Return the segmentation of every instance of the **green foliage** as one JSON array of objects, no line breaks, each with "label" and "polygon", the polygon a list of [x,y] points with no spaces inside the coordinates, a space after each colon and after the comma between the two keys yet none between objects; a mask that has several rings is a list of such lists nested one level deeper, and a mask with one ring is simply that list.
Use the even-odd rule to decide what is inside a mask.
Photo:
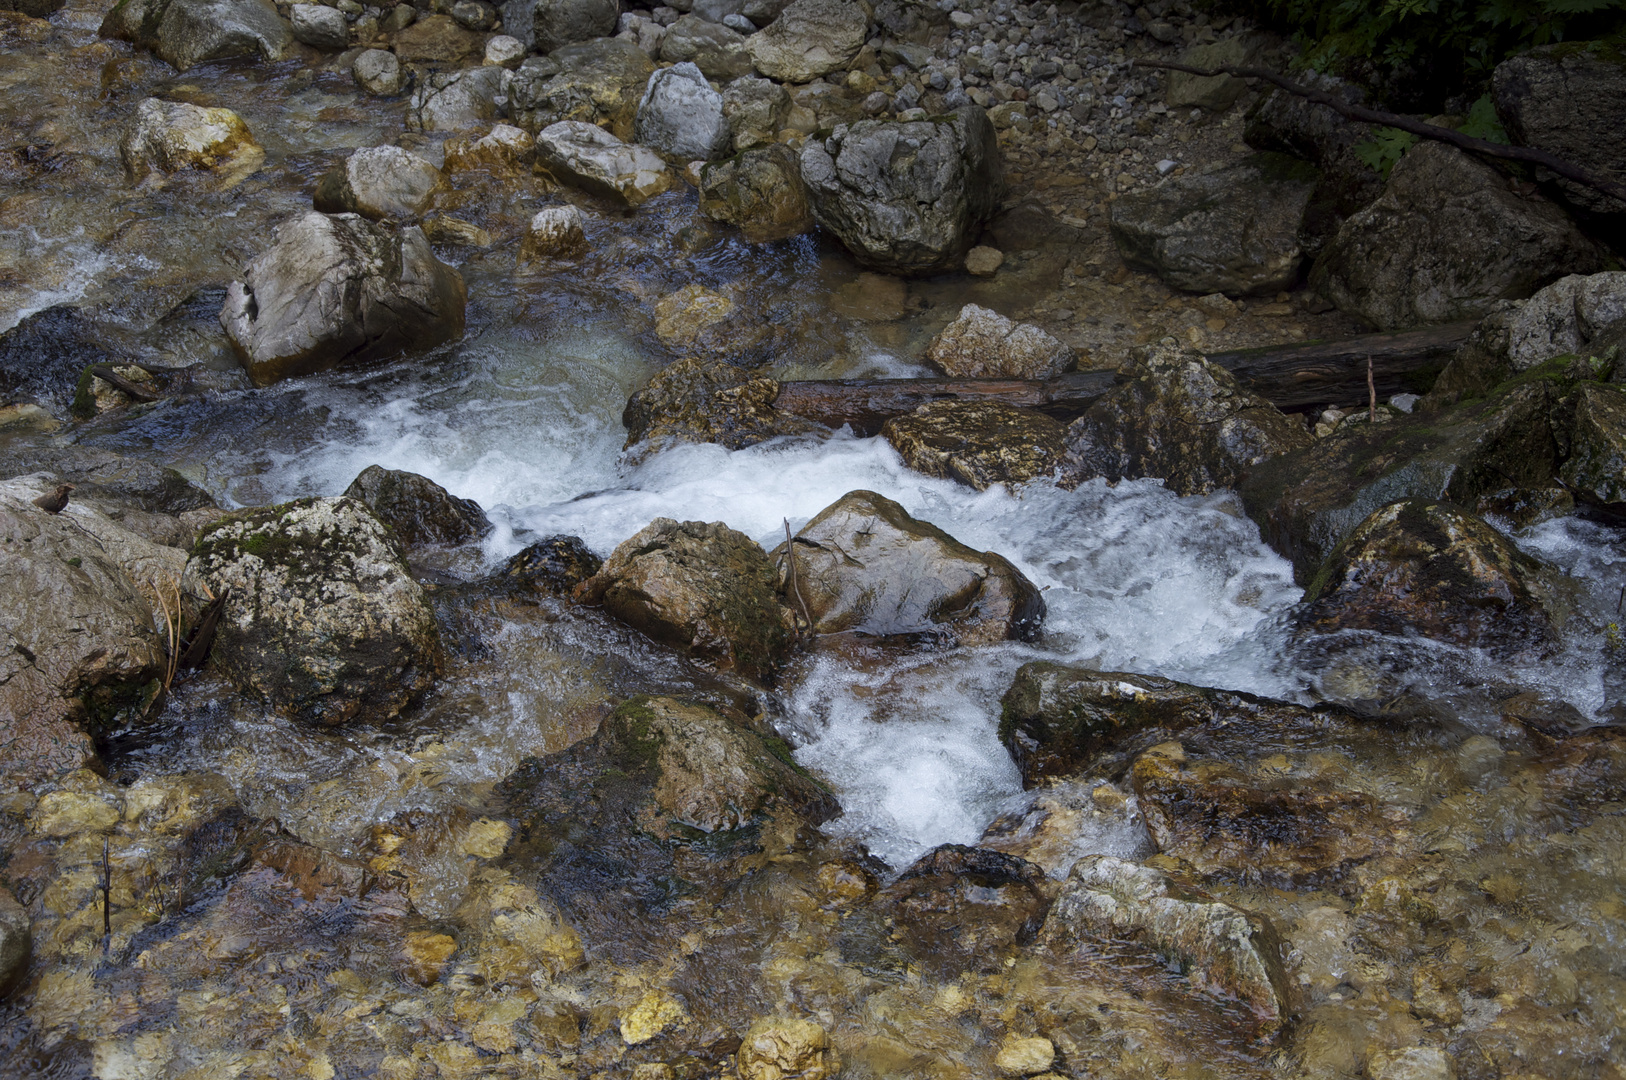
[{"label": "green foliage", "polygon": [[1417,136],[1392,127],[1382,127],[1375,130],[1373,139],[1357,145],[1352,149],[1361,161],[1387,179],[1393,167],[1418,140]]},{"label": "green foliage", "polygon": [[1508,145],[1510,141],[1505,130],[1498,117],[1490,94],[1484,94],[1471,107],[1466,122],[1459,126],[1458,130],[1463,134],[1490,142]]}]

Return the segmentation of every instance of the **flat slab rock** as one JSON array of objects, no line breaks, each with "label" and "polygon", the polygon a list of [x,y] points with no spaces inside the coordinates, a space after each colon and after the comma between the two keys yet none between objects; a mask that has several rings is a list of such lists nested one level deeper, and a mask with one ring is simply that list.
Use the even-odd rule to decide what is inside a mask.
[{"label": "flat slab rock", "polygon": [[1062,466],[1066,452],[1066,426],[1044,414],[997,402],[945,402],[929,403],[908,414],[888,420],[880,432],[911,468],[928,475],[957,480],[981,491],[997,483],[1018,484],[1055,474]]},{"label": "flat slab rock", "polygon": [[670,188],[676,179],[659,155],[644,147],[623,142],[597,125],[573,120],[551,124],[537,135],[538,160],[562,179],[591,192],[616,199],[634,208]]}]

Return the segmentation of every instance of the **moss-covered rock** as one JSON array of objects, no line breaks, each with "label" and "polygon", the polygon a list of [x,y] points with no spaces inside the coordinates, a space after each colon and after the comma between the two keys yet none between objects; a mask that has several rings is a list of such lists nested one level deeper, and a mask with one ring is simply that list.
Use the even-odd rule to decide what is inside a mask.
[{"label": "moss-covered rock", "polygon": [[996,483],[1019,484],[1055,473],[1065,457],[1066,427],[1041,413],[997,402],[946,401],[929,403],[908,414],[887,420],[880,434],[897,450],[909,467],[929,475],[954,479],[981,491]]}]

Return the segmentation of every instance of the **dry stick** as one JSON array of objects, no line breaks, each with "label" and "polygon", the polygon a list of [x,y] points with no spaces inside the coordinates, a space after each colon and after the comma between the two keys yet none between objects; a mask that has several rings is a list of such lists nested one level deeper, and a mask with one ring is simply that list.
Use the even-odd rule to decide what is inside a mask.
[{"label": "dry stick", "polygon": [[110,921],[110,869],[108,840],[104,839],[102,858],[103,879],[102,884],[103,913],[104,917],[104,931],[103,950],[105,956],[109,951],[111,930]]},{"label": "dry stick", "polygon": [[1369,423],[1375,423],[1375,413],[1376,395],[1372,359],[1368,355],[1367,360],[1367,378],[1369,393]]},{"label": "dry stick", "polygon": [[784,521],[786,540],[786,559],[789,580],[792,588],[807,624],[808,632],[812,633],[813,625],[809,610],[800,592],[794,554],[794,544],[787,517]]},{"label": "dry stick", "polygon": [[1542,150],[1499,144],[1397,114],[1352,104],[1335,95],[1296,83],[1266,69],[1221,65],[1211,69],[1203,69],[1167,61],[1135,60],[1142,67],[1179,71],[1201,77],[1229,76],[1263,79],[1295,95],[1328,107],[1349,119],[1399,129],[1423,137],[1444,142],[1484,155],[1542,166],[1565,178],[1626,202],[1626,185],[1595,176],[1570,162]]}]

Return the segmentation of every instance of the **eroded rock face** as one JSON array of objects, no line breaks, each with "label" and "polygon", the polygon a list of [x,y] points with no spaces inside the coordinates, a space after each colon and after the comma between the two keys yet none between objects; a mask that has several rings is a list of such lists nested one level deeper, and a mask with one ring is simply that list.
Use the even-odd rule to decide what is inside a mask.
[{"label": "eroded rock face", "polygon": [[154,172],[172,173],[187,169],[203,169],[225,177],[240,177],[254,170],[264,159],[264,153],[239,115],[226,108],[206,108],[186,103],[147,98],[138,105],[132,126],[119,145],[128,178],[137,182]]},{"label": "eroded rock face", "polygon": [[[1543,149],[1602,178],[1626,183],[1626,132],[1620,120],[1626,113],[1626,58],[1617,47],[1606,42],[1566,43],[1538,47],[1500,63],[1493,74],[1493,92],[1498,116],[1515,144]],[[1613,215],[1626,214],[1626,204],[1584,186],[1560,179],[1555,181],[1566,199],[1588,210]]]},{"label": "eroded rock face", "polygon": [[929,403],[904,416],[893,417],[884,424],[881,433],[912,469],[934,476],[954,479],[981,491],[996,483],[1017,484],[1052,475],[1061,467],[1065,457],[1067,430],[1061,423],[1041,413],[996,402],[948,401]]},{"label": "eroded rock face", "polygon": [[332,727],[363,716],[381,720],[395,715],[431,685],[443,665],[437,625],[423,590],[412,577],[387,530],[360,501],[344,498],[308,499],[232,515],[202,532],[186,570],[189,582],[206,583],[214,595],[231,588],[210,661],[237,686],[302,719]]},{"label": "eroded rock face", "polygon": [[1524,298],[1565,273],[1591,273],[1604,268],[1603,250],[1580,233],[1557,206],[1539,199],[1522,199],[1509,190],[1506,179],[1495,169],[1446,144],[1426,142],[1414,147],[1393,169],[1383,195],[1367,209],[1350,218],[1327,247],[1311,273],[1310,283],[1341,309],[1360,316],[1384,330],[1478,318],[1486,314],[1497,300]]},{"label": "eroded rock face", "polygon": [[773,242],[813,230],[815,223],[795,152],[780,143],[745,152],[723,161],[710,164],[701,172],[700,211],[714,220],[737,227],[753,243]]},{"label": "eroded rock face", "polygon": [[720,523],[682,522],[659,518],[616,548],[596,575],[581,584],[573,593],[579,601],[602,604],[608,612],[654,639],[672,644],[718,667],[757,680],[770,680],[791,645],[788,615],[777,600],[775,568],[760,547],[748,537]]},{"label": "eroded rock face", "polygon": [[747,47],[755,68],[768,78],[791,83],[806,83],[846,66],[862,48],[868,33],[868,17],[864,6],[852,0],[793,0],[770,26],[747,38]]},{"label": "eroded rock face", "polygon": [[1069,370],[1074,361],[1072,350],[1037,326],[1014,322],[989,309],[967,303],[956,318],[931,341],[925,353],[926,360],[951,378],[1004,378],[1045,379]]},{"label": "eroded rock face", "polygon": [[279,60],[294,43],[290,25],[282,19],[270,0],[124,0],[109,13],[100,30],[102,35],[132,42],[150,50],[182,72],[203,62],[239,56],[257,55],[266,60]]},{"label": "eroded rock face", "polygon": [[1153,273],[1172,287],[1201,294],[1270,295],[1295,284],[1305,257],[1300,235],[1309,202],[1320,177],[1313,165],[1282,154],[1256,154],[1224,168],[1169,179],[1147,192],[1127,194],[1110,205],[1110,233],[1126,264]]},{"label": "eroded rock face", "polygon": [[641,146],[624,143],[602,128],[579,121],[561,121],[542,130],[537,137],[539,159],[560,178],[594,193],[614,198],[634,208],[670,188],[674,181],[673,175],[658,155]]},{"label": "eroded rock face", "polygon": [[614,34],[620,11],[620,0],[507,0],[503,7],[503,22],[505,31],[536,51],[546,53],[567,45]]},{"label": "eroded rock face", "polygon": [[644,388],[632,394],[622,418],[628,430],[627,448],[647,441],[652,447],[677,442],[715,443],[735,450],[782,435],[805,433],[813,426],[795,415],[777,411],[771,406],[779,391],[779,383],[768,376],[748,372],[724,361],[689,358],[671,365],[656,374]]},{"label": "eroded rock face", "polygon": [[1162,871],[1110,856],[1089,856],[1077,862],[1047,918],[1039,941],[1058,953],[1077,948],[1091,939],[1136,939],[1160,953],[1176,956],[1183,972],[1197,988],[1239,1001],[1253,1012],[1262,1034],[1278,1034],[1289,1021],[1296,1003],[1285,973],[1281,946],[1268,920],[1177,885]]},{"label": "eroded rock face", "polygon": [[[898,504],[871,491],[850,492],[816,516],[794,537],[795,587],[784,570],[778,580],[787,605],[810,620],[814,634],[852,633],[885,638],[937,638],[968,645],[1035,637],[1046,610],[1036,587],[1003,557],[991,552],[976,552],[934,525],[913,518]],[[774,555],[783,559],[783,544]]]},{"label": "eroded rock face", "polygon": [[1499,655],[1511,655],[1554,643],[1569,607],[1556,570],[1519,551],[1506,537],[1480,519],[1446,502],[1413,498],[1379,508],[1355,528],[1316,575],[1306,593],[1305,623],[1319,631],[1370,630],[1397,636],[1415,635],[1454,644],[1486,648]]},{"label": "eroded rock face", "polygon": [[950,844],[935,848],[906,869],[882,895],[905,940],[926,963],[960,971],[971,957],[983,970],[998,970],[1013,947],[1030,943],[1044,921],[1053,895],[1043,869],[1018,857],[986,849]]},{"label": "eroded rock face", "polygon": [[481,66],[453,72],[436,72],[423,79],[414,91],[407,115],[408,130],[428,132],[443,131],[464,131],[483,128],[490,124],[499,113],[499,99],[505,96],[512,74],[499,66]]},{"label": "eroded rock face", "polygon": [[637,140],[671,160],[687,163],[691,161],[709,161],[726,151],[729,140],[728,126],[723,116],[722,94],[711,88],[701,70],[691,63],[680,63],[658,72],[650,78],[638,109],[635,130]]},{"label": "eroded rock face", "polygon": [[1506,355],[1513,372],[1525,371],[1561,354],[1586,352],[1594,340],[1614,324],[1626,319],[1626,271],[1605,271],[1589,275],[1569,275],[1540,290],[1507,316]]},{"label": "eroded rock face", "polygon": [[437,483],[417,474],[374,465],[361,472],[344,492],[344,496],[361,502],[405,544],[455,544],[474,540],[491,530],[492,524],[475,500],[454,497]]},{"label": "eroded rock face", "polygon": [[639,813],[640,824],[648,833],[663,838],[737,830],[777,806],[789,808],[815,824],[836,816],[840,808],[831,793],[792,763],[786,745],[751,728],[740,715],[732,718],[712,708],[667,697],[637,697],[616,708],[605,720],[598,739],[635,769],[653,773],[652,797]]},{"label": "eroded rock face", "polygon": [[1569,449],[1559,474],[1565,484],[1581,498],[1600,504],[1615,505],[1626,503],[1626,393],[1611,387],[1583,384],[1563,403],[1561,415],[1567,429]]},{"label": "eroded rock face", "polygon": [[312,211],[278,228],[273,246],[249,263],[244,280],[230,284],[220,321],[255,385],[261,386],[346,363],[358,363],[431,348],[463,334],[466,290],[460,273],[436,259],[420,228],[393,229],[350,214],[328,216]]},{"label": "eroded rock face", "polygon": [[973,229],[994,212],[1003,187],[1003,173],[993,126],[981,109],[968,105],[946,118],[904,122],[865,120],[835,131],[827,139],[809,138],[801,153],[802,174],[820,225],[832,232],[862,264],[905,274],[929,273],[956,267],[971,244]]},{"label": "eroded rock face", "polygon": [[534,133],[560,121],[578,121],[603,126],[619,140],[633,139],[637,108],[655,66],[648,56],[634,45],[615,39],[606,38],[558,48],[538,66],[525,65],[516,71],[509,87],[510,113],[516,124]]},{"label": "eroded rock face", "polygon": [[1079,481],[1100,477],[1112,480],[1158,477],[1172,490],[1185,496],[1238,485],[1259,462],[1308,446],[1314,439],[1301,423],[1284,415],[1267,401],[1239,387],[1231,373],[1196,353],[1185,353],[1168,341],[1145,351],[1135,365],[1123,373],[1125,381],[1098,400],[1067,429],[1068,467]]},{"label": "eroded rock face", "polygon": [[422,158],[398,146],[380,146],[356,151],[319,179],[313,198],[315,209],[327,214],[354,213],[373,220],[390,219],[405,221],[417,219],[431,207],[435,195],[447,187],[441,171]]}]

